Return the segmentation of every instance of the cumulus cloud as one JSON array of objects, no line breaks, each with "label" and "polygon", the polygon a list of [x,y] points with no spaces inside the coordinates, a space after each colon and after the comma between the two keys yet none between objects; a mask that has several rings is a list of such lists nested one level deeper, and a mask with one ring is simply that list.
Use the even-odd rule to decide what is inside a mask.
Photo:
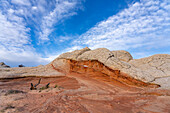
[{"label": "cumulus cloud", "polygon": [[166,0],[142,0],[139,2],[137,2],[129,6],[129,8],[125,9],[117,14],[112,16],[105,20],[100,22],[83,34],[73,43],[77,43],[81,45],[88,46],[93,49],[95,48],[104,47],[111,49],[111,50],[116,49],[126,49],[126,50],[134,48],[141,48],[145,49],[152,48],[157,48],[165,46],[169,46],[170,40],[170,11],[169,9],[170,5],[170,1]]}]

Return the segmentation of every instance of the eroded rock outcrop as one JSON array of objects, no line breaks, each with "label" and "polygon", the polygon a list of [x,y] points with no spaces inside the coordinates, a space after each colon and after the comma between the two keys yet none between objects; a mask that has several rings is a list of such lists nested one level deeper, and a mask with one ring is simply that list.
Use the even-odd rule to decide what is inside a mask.
[{"label": "eroded rock outcrop", "polygon": [[[133,60],[129,55],[123,54],[117,55],[108,49],[102,48],[91,50],[88,48],[84,48],[84,49],[62,54],[48,65],[42,65],[35,67],[11,68],[0,68],[0,107],[0,111],[5,112],[18,112],[16,113],[25,112],[71,112],[90,113],[107,112],[109,113],[116,112],[125,113],[123,112],[134,113],[144,112],[151,113],[149,112],[169,113],[170,99],[170,78],[169,74],[170,70],[170,55],[155,55],[141,59],[137,59]],[[29,90],[30,83],[36,84],[39,79],[37,90]],[[15,78],[17,77],[24,77],[19,79],[1,79],[2,78]],[[158,89],[154,87],[159,87],[158,83],[163,88],[169,88],[167,89]],[[42,89],[47,84],[50,88]],[[34,77],[36,76],[42,76],[40,77]],[[40,84],[41,78],[42,80]]]},{"label": "eroded rock outcrop", "polygon": [[7,65],[3,62],[0,62],[0,68],[9,68],[11,67]]}]

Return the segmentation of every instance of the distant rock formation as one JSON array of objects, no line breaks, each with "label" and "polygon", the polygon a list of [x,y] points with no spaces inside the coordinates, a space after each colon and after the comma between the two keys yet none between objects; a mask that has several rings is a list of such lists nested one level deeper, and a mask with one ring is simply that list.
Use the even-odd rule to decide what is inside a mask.
[{"label": "distant rock formation", "polygon": [[0,62],[0,68],[9,68],[11,67],[7,65],[3,62]]},{"label": "distant rock formation", "polygon": [[19,67],[25,67],[25,66],[21,64],[19,65],[17,66]]}]

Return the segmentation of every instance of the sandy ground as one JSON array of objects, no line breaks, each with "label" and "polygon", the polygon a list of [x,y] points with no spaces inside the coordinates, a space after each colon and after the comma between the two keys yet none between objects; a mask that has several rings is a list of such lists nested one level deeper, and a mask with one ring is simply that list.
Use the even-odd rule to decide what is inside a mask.
[{"label": "sandy ground", "polygon": [[[39,90],[30,90],[30,83],[36,84],[40,78],[37,77],[32,77],[13,79],[8,79],[0,80],[0,112],[5,113],[65,113],[170,113],[170,90],[164,90],[149,88],[142,88],[129,86],[113,80],[108,79],[108,77],[91,75],[87,75],[72,73],[69,75],[56,77],[54,78],[41,78],[40,85],[37,86],[38,89],[44,86],[48,83],[50,83],[50,88],[41,91]],[[10,91],[14,91],[17,90],[19,91],[11,94]],[[57,85],[56,89],[54,87]]]}]

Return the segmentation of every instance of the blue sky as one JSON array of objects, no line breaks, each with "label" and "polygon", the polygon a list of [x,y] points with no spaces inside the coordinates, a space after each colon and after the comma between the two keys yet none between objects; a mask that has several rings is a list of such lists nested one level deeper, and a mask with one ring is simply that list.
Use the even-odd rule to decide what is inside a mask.
[{"label": "blue sky", "polygon": [[0,0],[0,61],[4,62],[9,65],[14,67],[20,64],[24,64],[26,66],[36,66],[42,64],[47,64],[61,54],[65,52],[83,48],[87,46],[92,49],[99,48],[107,48],[111,50],[126,50],[130,52],[134,58],[139,58],[149,56],[155,54],[170,54],[170,0]]}]

